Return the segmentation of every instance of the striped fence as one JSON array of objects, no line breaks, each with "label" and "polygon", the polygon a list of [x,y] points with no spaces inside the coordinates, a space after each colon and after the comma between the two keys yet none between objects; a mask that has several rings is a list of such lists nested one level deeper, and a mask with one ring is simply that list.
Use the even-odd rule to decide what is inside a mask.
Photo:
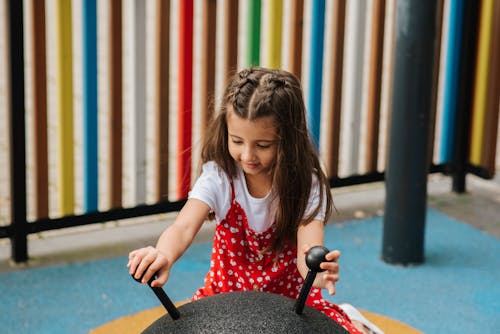
[{"label": "striped fence", "polygon": [[[238,69],[254,65],[286,69],[296,74],[303,83],[309,125],[333,187],[384,180],[387,153],[393,79],[395,0],[288,0],[186,0],[182,1],[156,0],[103,1],[89,0],[4,0],[0,9],[0,66],[8,75],[1,75],[0,137],[0,238],[11,238],[13,260],[27,260],[27,235],[43,231],[179,210],[197,173],[199,144],[207,123],[216,108],[227,78]],[[465,191],[465,174],[472,173],[490,179],[495,173],[499,105],[500,45],[500,0],[446,0],[436,2],[439,12],[432,118],[432,143],[429,171],[447,173],[457,180],[455,191]]]}]

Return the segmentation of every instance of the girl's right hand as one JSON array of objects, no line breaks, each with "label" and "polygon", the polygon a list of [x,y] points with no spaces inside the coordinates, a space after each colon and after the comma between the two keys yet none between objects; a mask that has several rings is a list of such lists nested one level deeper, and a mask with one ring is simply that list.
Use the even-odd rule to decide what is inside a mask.
[{"label": "girl's right hand", "polygon": [[168,278],[171,265],[165,255],[155,247],[149,246],[147,247],[134,250],[129,253],[129,260],[127,266],[129,269],[129,273],[136,279],[141,281],[141,283],[146,283],[156,274],[156,279],[152,281],[151,286],[154,287],[160,287],[164,285]]}]

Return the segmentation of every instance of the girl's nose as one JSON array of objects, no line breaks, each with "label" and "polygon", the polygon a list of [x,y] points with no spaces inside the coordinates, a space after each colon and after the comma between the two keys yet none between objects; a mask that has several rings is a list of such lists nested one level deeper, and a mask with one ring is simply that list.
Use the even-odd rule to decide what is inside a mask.
[{"label": "girl's nose", "polygon": [[249,148],[249,146],[245,146],[242,153],[241,158],[244,161],[254,161],[254,156],[255,158],[254,151],[250,146]]}]

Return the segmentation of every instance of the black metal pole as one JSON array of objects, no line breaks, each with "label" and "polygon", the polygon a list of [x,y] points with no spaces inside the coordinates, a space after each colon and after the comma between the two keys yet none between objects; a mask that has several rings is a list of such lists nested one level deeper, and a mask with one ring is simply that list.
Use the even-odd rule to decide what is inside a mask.
[{"label": "black metal pole", "polygon": [[452,161],[452,191],[463,194],[466,190],[466,178],[469,153],[470,139],[471,112],[473,95],[477,47],[477,33],[479,17],[479,10],[480,2],[476,0],[466,0],[464,6],[464,13],[462,25],[463,29],[462,34],[460,55],[458,93],[457,110],[455,128],[455,140],[453,148]]},{"label": "black metal pole", "polygon": [[26,167],[25,130],[25,104],[24,71],[23,6],[23,1],[12,0],[7,2],[8,9],[9,63],[10,80],[9,95],[10,117],[10,153],[11,193],[11,225],[10,234],[12,258],[16,262],[23,262],[28,259],[27,252],[27,229],[26,204]]},{"label": "black metal pole", "polygon": [[431,0],[398,0],[395,27],[395,55],[390,130],[388,163],[386,175],[386,198],[384,224],[382,259],[387,263],[407,265],[424,262],[424,238],[426,207],[427,177],[429,166],[429,144],[430,138],[434,63],[435,59],[436,16],[438,9],[438,2]]}]

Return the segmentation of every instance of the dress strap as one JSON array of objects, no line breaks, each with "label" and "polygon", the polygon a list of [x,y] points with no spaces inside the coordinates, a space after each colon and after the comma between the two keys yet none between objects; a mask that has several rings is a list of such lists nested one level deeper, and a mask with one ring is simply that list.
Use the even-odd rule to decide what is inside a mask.
[{"label": "dress strap", "polygon": [[234,203],[235,201],[235,196],[234,185],[232,177],[230,180],[231,190],[231,203]]}]

